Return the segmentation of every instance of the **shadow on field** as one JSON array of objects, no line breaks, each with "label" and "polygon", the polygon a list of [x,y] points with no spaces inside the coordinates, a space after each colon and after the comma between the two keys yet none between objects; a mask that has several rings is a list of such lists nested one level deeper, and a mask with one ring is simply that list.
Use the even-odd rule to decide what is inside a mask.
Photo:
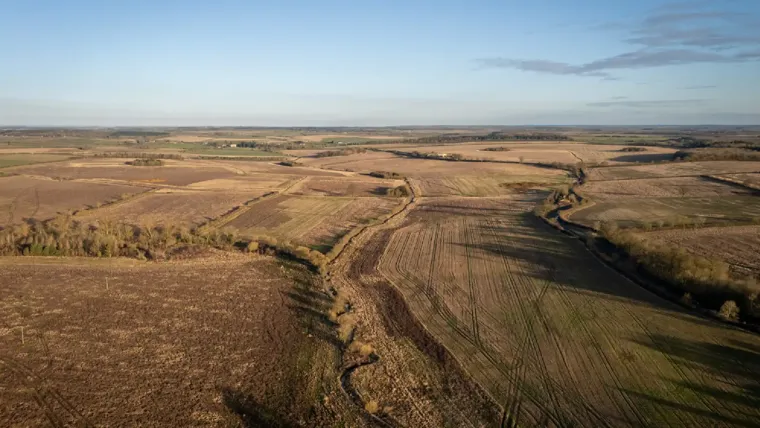
[{"label": "shadow on field", "polygon": [[677,403],[661,397],[656,397],[642,392],[624,391],[639,398],[683,412],[691,413],[697,416],[713,419],[717,423],[726,423],[734,426],[755,427],[760,426],[755,414],[750,413],[752,409],[760,408],[760,346],[742,341],[732,340],[727,345],[686,340],[679,338],[659,335],[633,341],[638,344],[668,354],[677,363],[697,373],[704,372],[706,376],[721,379],[724,388],[717,388],[684,380],[661,379],[662,383],[671,383],[669,390],[691,391],[695,395],[715,400],[719,403],[716,409],[709,409],[697,402],[690,404]]},{"label": "shadow on field", "polygon": [[246,428],[262,428],[266,427],[283,428],[293,427],[282,415],[277,412],[264,406],[257,401],[252,395],[243,393],[229,388],[222,388],[222,402],[228,409],[240,418],[242,426]]},{"label": "shadow on field", "polygon": [[303,328],[311,335],[337,348],[342,348],[342,343],[336,335],[336,324],[329,319],[327,315],[333,303],[333,298],[325,293],[312,288],[311,284],[302,280],[296,279],[294,287],[282,294],[287,300],[286,306],[296,314]]},{"label": "shadow on field", "polygon": [[[575,290],[582,293],[592,293],[597,297],[645,304],[663,310],[672,311],[678,309],[675,305],[629,282],[594,257],[579,240],[565,236],[555,230],[530,213],[517,214],[510,212],[504,215],[517,221],[510,224],[501,224],[496,221],[481,225],[477,234],[481,237],[477,243],[453,243],[460,246],[481,251],[487,254],[494,254],[506,259],[520,261],[520,273],[544,281],[549,281]],[[493,213],[486,216],[493,218]],[[477,253],[472,258],[477,258]]]},{"label": "shadow on field", "polygon": [[624,155],[609,159],[611,161],[622,162],[641,163],[656,162],[669,161],[673,159],[673,154],[669,153],[651,153],[647,154],[638,154]]}]

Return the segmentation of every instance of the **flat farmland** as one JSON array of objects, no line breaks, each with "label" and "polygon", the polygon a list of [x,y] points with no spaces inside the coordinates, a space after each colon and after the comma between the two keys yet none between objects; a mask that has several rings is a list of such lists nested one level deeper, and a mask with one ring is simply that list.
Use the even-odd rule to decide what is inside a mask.
[{"label": "flat farmland", "polygon": [[[457,154],[472,158],[482,158],[512,162],[519,162],[548,163],[556,162],[574,164],[579,162],[592,163],[606,162],[611,164],[624,163],[647,162],[671,159],[676,150],[672,149],[656,147],[647,147],[646,151],[633,153],[621,151],[628,146],[622,145],[601,145],[566,142],[553,142],[538,141],[534,142],[521,142],[517,143],[509,142],[474,143],[432,146],[404,147],[402,151],[412,151]],[[503,147],[510,150],[504,151],[490,151],[485,149]]]},{"label": "flat farmland", "polygon": [[325,396],[336,410],[342,397],[335,394],[338,373],[333,364],[338,351],[320,337],[319,323],[304,316],[308,308],[318,310],[323,303],[319,300],[304,269],[267,258],[228,254],[220,254],[200,259],[147,264],[125,259],[53,259],[47,258],[1,259],[0,294],[0,426],[135,426],[152,427],[175,426],[249,426],[250,420],[291,425],[330,426],[342,418],[352,422],[351,414],[339,414],[320,401]]},{"label": "flat farmland", "polygon": [[190,226],[195,226],[216,218],[254,198],[262,196],[265,192],[249,193],[173,190],[146,192],[127,200],[86,212],[77,218],[104,220],[114,222],[123,222],[141,225],[153,225],[166,224]]},{"label": "flat farmland", "polygon": [[388,180],[357,176],[353,177],[332,178],[326,177],[309,177],[293,186],[287,191],[287,194],[309,196],[341,196],[356,197],[379,196],[385,196],[387,190],[404,184],[404,180]]},{"label": "flat farmland", "polygon": [[508,177],[512,176],[527,177],[567,177],[567,172],[555,169],[538,167],[530,165],[482,162],[461,162],[425,159],[415,159],[397,156],[390,153],[369,152],[360,154],[322,158],[314,158],[315,164],[325,168],[367,173],[375,171],[383,171],[394,172],[404,177],[427,178],[439,177],[470,176],[476,175],[481,176]]},{"label": "flat farmland", "polygon": [[279,195],[253,204],[245,212],[223,225],[233,228],[245,235],[270,235],[280,239],[286,239],[304,245],[315,247],[321,250],[329,249],[339,237],[358,225],[368,222],[392,211],[401,201],[396,198],[367,197],[363,198],[337,197],[316,197]]},{"label": "flat farmland", "polygon": [[739,162],[731,161],[710,161],[708,162],[671,162],[647,165],[623,166],[590,168],[587,173],[589,180],[609,180],[655,178],[685,176],[709,175],[756,172],[760,171],[760,162],[746,161]]},{"label": "flat farmland", "polygon": [[698,176],[685,177],[650,179],[638,179],[603,181],[590,181],[579,188],[582,194],[587,195],[594,201],[608,201],[650,197],[656,198],[673,197],[722,197],[736,195],[751,195],[752,191]]},{"label": "flat farmland", "polygon": [[146,188],[124,185],[117,185],[81,182],[59,181],[18,176],[0,177],[0,225],[7,225],[20,223],[25,219],[45,220],[54,217],[58,214],[90,207],[117,199],[126,194],[134,194],[144,192]]},{"label": "flat farmland", "polygon": [[237,192],[252,192],[257,193],[261,191],[270,191],[287,188],[305,179],[305,177],[296,175],[282,175],[255,173],[242,176],[237,176],[232,178],[214,179],[193,183],[187,186],[188,189],[228,191]]},{"label": "flat farmland", "polygon": [[726,180],[731,181],[735,183],[740,184],[753,189],[760,190],[760,173],[748,173],[746,174],[732,174],[716,175],[715,177]]},{"label": "flat farmland", "polygon": [[752,195],[735,195],[711,198],[707,197],[647,198],[643,199],[633,198],[598,202],[574,212],[569,217],[573,220],[591,227],[598,221],[615,221],[622,226],[640,226],[644,223],[663,221],[667,223],[675,218],[683,218],[691,220],[702,218],[707,224],[726,225],[738,222],[749,222],[760,216],[760,198]]},{"label": "flat farmland", "polygon": [[725,261],[736,271],[745,274],[752,274],[760,278],[760,226],[737,226],[731,227],[703,228],[687,230],[673,230],[650,232],[643,235],[648,239],[681,248],[693,254]]},{"label": "flat farmland", "polygon": [[304,157],[298,161],[304,165],[327,169],[362,172],[370,172],[378,169],[371,169],[370,163],[381,161],[385,163],[389,160],[401,159],[391,153],[379,152],[365,152],[343,156],[321,157]]},{"label": "flat farmland", "polygon": [[400,291],[419,321],[442,342],[468,372],[505,408],[507,422],[516,426],[577,426],[600,427],[625,426],[754,426],[760,415],[757,390],[760,385],[760,337],[694,316],[630,283],[595,259],[578,240],[560,234],[527,212],[539,198],[533,195],[520,195],[509,198],[422,198],[399,227],[380,237],[386,240],[376,270]]},{"label": "flat farmland", "polygon": [[20,153],[5,153],[0,150],[0,168],[2,168],[39,163],[62,161],[70,158],[71,156],[60,154],[54,154],[42,153],[38,154]]},{"label": "flat farmland", "polygon": [[538,175],[512,175],[490,176],[478,175],[466,176],[460,175],[449,177],[425,177],[411,180],[422,196],[436,197],[445,196],[458,196],[479,197],[502,196],[533,189],[545,188],[564,183],[570,183],[570,179],[563,175],[547,174],[546,176]]},{"label": "flat farmland", "polygon": [[204,162],[165,160],[166,165],[153,167],[133,166],[125,164],[131,159],[83,159],[79,160],[49,164],[15,167],[8,170],[18,174],[42,176],[68,180],[105,180],[182,186],[197,182],[218,178],[235,177],[236,173],[221,166],[213,166]]}]

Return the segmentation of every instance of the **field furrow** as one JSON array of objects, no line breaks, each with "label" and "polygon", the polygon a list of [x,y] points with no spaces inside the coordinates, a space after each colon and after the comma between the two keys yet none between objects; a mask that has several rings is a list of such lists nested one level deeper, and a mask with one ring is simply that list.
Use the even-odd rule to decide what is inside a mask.
[{"label": "field furrow", "polygon": [[423,199],[402,225],[391,234],[376,269],[399,289],[426,328],[443,342],[468,371],[503,406],[506,420],[528,426],[752,426],[760,411],[750,405],[755,401],[737,399],[759,383],[760,367],[754,363],[729,369],[711,360],[686,353],[694,347],[706,353],[720,352],[737,357],[758,346],[758,337],[696,318],[634,285],[595,259],[581,243],[558,233],[528,214],[532,195],[516,195],[509,198],[445,198]]}]

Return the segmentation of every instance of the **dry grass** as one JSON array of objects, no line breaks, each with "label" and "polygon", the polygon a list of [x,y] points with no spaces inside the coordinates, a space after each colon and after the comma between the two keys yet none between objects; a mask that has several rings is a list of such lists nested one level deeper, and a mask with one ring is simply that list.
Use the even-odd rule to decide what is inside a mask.
[{"label": "dry grass", "polygon": [[760,162],[713,161],[711,162],[672,162],[650,165],[624,166],[604,168],[589,168],[587,172],[589,180],[608,180],[631,179],[654,178],[725,174],[751,172],[760,171]]},{"label": "dry grass", "polygon": [[83,216],[77,216],[85,220],[99,220],[127,222],[134,224],[150,224],[159,225],[167,223],[176,225],[195,226],[209,221],[252,199],[262,196],[265,191],[255,193],[205,192],[178,190],[168,190],[157,192],[151,192],[140,197],[116,204],[85,212]]},{"label": "dry grass", "polygon": [[722,260],[729,264],[733,269],[740,273],[747,274],[751,273],[760,278],[760,226],[740,226],[734,227],[705,228],[688,230],[672,230],[651,232],[645,235],[646,239],[671,245],[685,250],[692,254]]},{"label": "dry grass", "polygon": [[651,179],[617,180],[613,181],[592,181],[585,184],[578,189],[584,195],[588,195],[594,201],[622,200],[630,198],[640,198],[651,197],[655,198],[674,197],[721,197],[735,195],[750,195],[749,191],[697,176],[692,177],[686,177]]},{"label": "dry grass", "polygon": [[57,181],[48,179],[39,179],[20,176],[0,177],[0,225],[17,224],[28,218],[44,220],[54,217],[56,214],[88,208],[120,198],[123,194],[132,194],[144,192],[145,188],[123,185],[114,185],[80,182]]},{"label": "dry grass", "polygon": [[254,236],[264,234],[314,247],[325,252],[344,234],[351,229],[381,216],[391,211],[398,203],[395,199],[389,198],[370,197],[357,199],[336,197],[300,197],[283,195],[256,203],[247,211],[224,225],[238,230],[241,234]]},{"label": "dry grass", "polygon": [[384,180],[357,176],[355,177],[332,178],[318,177],[310,177],[289,189],[287,193],[293,195],[316,196],[342,196],[353,197],[384,196],[387,190],[404,184],[403,180]]},{"label": "dry grass", "polygon": [[220,166],[216,166],[201,162],[188,160],[182,161],[166,160],[164,166],[158,167],[143,167],[137,168],[126,164],[127,159],[84,159],[80,160],[43,165],[37,165],[17,167],[11,169],[14,173],[32,175],[71,180],[104,180],[147,183],[175,185],[181,186],[212,179],[235,177],[235,173]]}]

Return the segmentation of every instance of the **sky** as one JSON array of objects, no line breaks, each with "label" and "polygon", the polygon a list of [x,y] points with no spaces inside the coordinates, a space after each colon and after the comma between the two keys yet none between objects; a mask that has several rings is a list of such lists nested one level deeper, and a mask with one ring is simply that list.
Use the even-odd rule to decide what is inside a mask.
[{"label": "sky", "polygon": [[239,0],[65,0],[0,0],[0,126],[379,126],[402,125],[557,125],[760,124],[760,0],[685,1],[535,0],[464,1],[444,0]]}]

